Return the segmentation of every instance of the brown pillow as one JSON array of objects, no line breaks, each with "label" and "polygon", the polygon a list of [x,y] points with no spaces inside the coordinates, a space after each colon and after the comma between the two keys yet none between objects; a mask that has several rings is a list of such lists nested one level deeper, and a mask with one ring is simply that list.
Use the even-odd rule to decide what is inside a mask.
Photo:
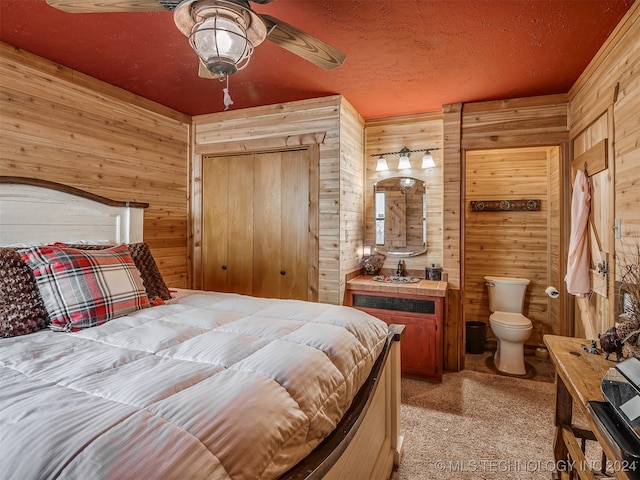
[{"label": "brown pillow", "polygon": [[45,328],[48,323],[48,317],[31,269],[21,258],[17,248],[0,248],[0,337],[9,337],[27,334]]},{"label": "brown pillow", "polygon": [[[156,299],[168,300],[172,297],[168,288],[160,272],[148,246],[145,242],[127,244],[134,262],[140,274],[148,297],[152,304],[157,303]],[[99,250],[111,247],[111,245],[101,244],[66,244],[68,247],[83,250]]]}]

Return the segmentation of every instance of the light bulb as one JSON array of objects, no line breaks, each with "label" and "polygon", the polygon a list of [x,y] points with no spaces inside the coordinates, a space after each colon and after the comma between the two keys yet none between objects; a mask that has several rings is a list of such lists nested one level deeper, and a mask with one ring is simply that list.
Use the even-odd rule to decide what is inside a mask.
[{"label": "light bulb", "polygon": [[409,155],[404,154],[400,156],[398,166],[398,170],[402,170],[411,169],[412,167],[409,159]]},{"label": "light bulb", "polygon": [[422,168],[425,169],[433,168],[436,166],[433,158],[429,151],[426,151],[422,159]]},{"label": "light bulb", "polygon": [[380,156],[377,162],[376,169],[376,171],[388,171],[389,169],[386,159],[382,156]]}]

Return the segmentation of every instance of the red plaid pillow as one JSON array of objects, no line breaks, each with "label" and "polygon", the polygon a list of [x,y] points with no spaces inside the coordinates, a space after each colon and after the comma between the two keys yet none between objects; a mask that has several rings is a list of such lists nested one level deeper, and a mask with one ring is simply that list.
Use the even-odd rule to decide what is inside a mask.
[{"label": "red plaid pillow", "polygon": [[102,324],[113,319],[150,306],[142,281],[128,249],[124,244],[107,249],[95,251],[84,251],[68,248],[51,246],[35,247],[20,251],[22,259],[32,268],[38,288],[51,322],[51,328],[55,330],[74,331]]}]

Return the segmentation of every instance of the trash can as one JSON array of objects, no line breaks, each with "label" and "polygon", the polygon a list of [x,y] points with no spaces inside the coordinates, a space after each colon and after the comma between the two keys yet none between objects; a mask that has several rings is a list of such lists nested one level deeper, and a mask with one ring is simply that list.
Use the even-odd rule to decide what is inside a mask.
[{"label": "trash can", "polygon": [[484,347],[487,323],[476,321],[466,321],[466,352],[473,354],[482,354],[484,351]]}]

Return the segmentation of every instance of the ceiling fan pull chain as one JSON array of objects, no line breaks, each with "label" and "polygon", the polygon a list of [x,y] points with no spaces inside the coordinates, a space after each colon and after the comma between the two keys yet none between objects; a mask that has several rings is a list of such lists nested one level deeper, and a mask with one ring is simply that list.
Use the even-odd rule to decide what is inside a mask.
[{"label": "ceiling fan pull chain", "polygon": [[229,76],[226,76],[227,85],[226,88],[223,88],[224,95],[223,96],[223,101],[225,106],[224,111],[228,110],[230,106],[234,103],[229,93]]}]

